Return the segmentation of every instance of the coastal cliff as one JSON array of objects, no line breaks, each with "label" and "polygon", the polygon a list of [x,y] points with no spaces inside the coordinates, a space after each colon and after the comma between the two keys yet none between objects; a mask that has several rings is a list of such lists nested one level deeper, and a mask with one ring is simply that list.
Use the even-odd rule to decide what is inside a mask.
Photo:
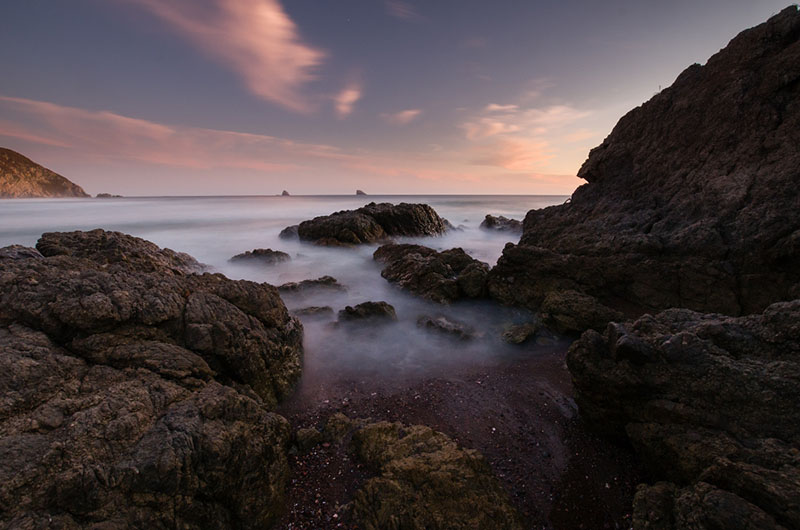
[{"label": "coastal cliff", "polygon": [[0,198],[26,198],[49,197],[90,197],[82,188],[60,175],[36,163],[17,152],[4,148],[0,148]]}]

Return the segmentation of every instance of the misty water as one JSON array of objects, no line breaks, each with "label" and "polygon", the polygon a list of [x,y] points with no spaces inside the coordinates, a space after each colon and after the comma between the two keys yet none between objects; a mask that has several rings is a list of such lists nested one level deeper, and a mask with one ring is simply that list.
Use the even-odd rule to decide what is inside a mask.
[{"label": "misty water", "polygon": [[[319,215],[360,207],[369,201],[427,203],[459,229],[439,237],[407,238],[401,241],[419,243],[439,250],[460,247],[477,259],[494,266],[506,242],[516,242],[518,235],[483,230],[478,227],[486,213],[522,219],[528,210],[564,203],[565,196],[296,196],[290,197],[222,197],[12,200],[0,201],[0,246],[15,244],[34,246],[42,232],[102,229],[121,231],[191,255],[230,278],[277,284],[331,275],[348,288],[343,292],[320,291],[282,296],[290,310],[313,306],[331,306],[335,313],[327,318],[302,318],[305,331],[304,377],[341,375],[364,376],[379,374],[383,377],[430,375],[457,364],[492,362],[521,355],[536,355],[536,344],[523,348],[505,344],[500,337],[505,326],[530,320],[531,316],[523,310],[504,307],[489,301],[456,303],[448,306],[428,302],[394,287],[380,276],[380,267],[371,257],[378,245],[366,245],[355,248],[333,248],[279,239],[278,234],[285,227]],[[337,326],[330,325],[339,310],[362,302],[383,300],[394,306],[399,317],[396,323]],[[467,324],[476,330],[478,337],[468,342],[418,327],[419,316],[444,316]],[[269,248],[289,253],[292,261],[271,266],[228,263],[230,256],[256,248]]]}]

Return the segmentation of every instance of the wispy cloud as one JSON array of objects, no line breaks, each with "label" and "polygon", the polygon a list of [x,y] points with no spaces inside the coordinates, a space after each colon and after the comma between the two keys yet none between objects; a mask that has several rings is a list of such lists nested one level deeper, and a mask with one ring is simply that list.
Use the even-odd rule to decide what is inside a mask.
[{"label": "wispy cloud", "polygon": [[360,83],[351,83],[346,86],[334,98],[334,107],[339,117],[343,118],[349,115],[353,112],[355,104],[362,96],[362,88]]},{"label": "wispy cloud", "polygon": [[308,112],[312,107],[310,100],[301,94],[302,85],[315,78],[315,71],[326,56],[324,52],[303,42],[297,27],[277,0],[212,0],[206,3],[193,0],[123,0],[143,8],[172,26],[201,49],[241,76],[249,90],[259,97],[299,112]]},{"label": "wispy cloud", "polygon": [[421,21],[425,18],[419,13],[415,7],[407,2],[399,0],[386,0],[385,3],[386,10],[389,15],[400,19],[414,21]]},{"label": "wispy cloud", "polygon": [[422,111],[421,109],[408,109],[397,112],[381,114],[381,117],[388,123],[399,125],[404,125],[409,123],[421,115]]},{"label": "wispy cloud", "polygon": [[514,112],[518,110],[518,105],[509,104],[507,105],[502,105],[493,103],[489,103],[485,108],[485,112]]},{"label": "wispy cloud", "polygon": [[479,146],[473,149],[471,163],[478,165],[495,166],[514,171],[535,171],[553,157],[549,142],[542,140],[506,137],[504,138],[497,138],[490,142]]}]

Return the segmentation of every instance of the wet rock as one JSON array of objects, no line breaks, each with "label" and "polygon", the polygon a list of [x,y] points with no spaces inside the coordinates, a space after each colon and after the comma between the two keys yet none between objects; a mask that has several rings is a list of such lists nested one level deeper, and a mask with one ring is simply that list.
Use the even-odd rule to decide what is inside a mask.
[{"label": "wet rock", "polygon": [[517,233],[522,233],[523,228],[522,221],[508,218],[504,216],[494,216],[487,214],[481,223],[480,228],[488,230]]},{"label": "wet rock", "polygon": [[800,300],[772,304],[763,313],[740,318],[698,313],[684,309],[671,309],[653,316],[647,314],[634,322],[609,325],[602,335],[590,329],[571,347],[567,358],[581,415],[594,429],[629,440],[654,479],[671,483],[639,488],[635,505],[636,528],[651,528],[644,521],[674,521],[674,528],[779,528],[800,528],[800,408]]},{"label": "wet rock", "polygon": [[541,327],[541,323],[537,319],[537,321],[521,324],[509,325],[504,331],[502,335],[502,340],[507,343],[512,344],[522,344],[535,336]]},{"label": "wet rock", "polygon": [[298,239],[298,231],[299,225],[293,225],[283,229],[279,234],[279,238],[284,239]]},{"label": "wet rock", "polygon": [[270,249],[254,249],[253,251],[249,251],[233,256],[229,261],[233,263],[257,263],[269,265],[290,261],[291,257],[287,253]]},{"label": "wet rock", "polygon": [[422,316],[417,321],[417,326],[426,329],[454,337],[463,340],[469,340],[474,338],[478,335],[473,328],[465,323],[442,316],[433,317],[429,316]]},{"label": "wet rock", "polygon": [[449,303],[462,298],[480,298],[486,295],[486,282],[489,269],[488,265],[472,258],[459,248],[438,252],[430,248],[418,245],[390,243],[379,247],[373,255],[375,260],[385,264],[381,274],[387,280],[422,297],[441,303]]},{"label": "wet rock", "polygon": [[309,318],[331,318],[334,314],[334,310],[329,306],[312,306],[293,310],[292,312],[295,316]]},{"label": "wet rock", "polygon": [[378,204],[373,202],[359,209],[342,211],[326,216],[322,216],[300,223],[297,229],[299,239],[327,246],[348,246],[382,241],[394,236],[427,236],[440,235],[447,230],[447,223],[428,205],[403,203],[396,205],[385,203]]},{"label": "wet rock", "polygon": [[282,512],[288,470],[285,451],[290,436],[287,421],[270,410],[300,375],[302,328],[287,312],[275,288],[265,284],[230,280],[220,275],[190,273],[198,264],[188,257],[121,233],[99,231],[45,234],[37,246],[41,253],[0,251],[0,272],[0,457],[0,526],[12,528],[81,527],[89,524],[111,528],[200,528],[269,527]]},{"label": "wet rock", "polygon": [[346,306],[345,309],[340,311],[338,315],[340,322],[352,321],[369,319],[370,320],[397,320],[396,312],[393,306],[384,301],[375,302],[369,301],[353,306]]},{"label": "wet rock", "polygon": [[800,128],[800,15],[793,5],[761,25],[741,33],[703,65],[690,66],[667,88],[623,117],[601,145],[593,149],[577,175],[588,182],[577,189],[567,204],[528,212],[519,244],[507,246],[490,277],[490,292],[501,301],[536,309],[550,290],[573,290],[589,294],[607,306],[633,308],[641,314],[676,306],[735,315],[759,312],[773,302],[800,297],[800,156],[796,147]]},{"label": "wet rock", "polygon": [[277,289],[282,293],[300,293],[308,291],[320,290],[345,291],[346,287],[340,283],[339,283],[337,279],[327,275],[316,279],[304,280],[297,282],[290,282],[280,285]]},{"label": "wet rock", "polygon": [[394,528],[423,529],[522,529],[522,524],[507,495],[492,474],[488,465],[481,455],[475,451],[461,448],[450,438],[427,427],[418,425],[407,427],[397,423],[380,422],[366,425],[354,432],[351,443],[356,456],[376,471],[378,476],[369,480],[355,495],[352,511],[353,518],[366,529]]},{"label": "wet rock", "polygon": [[594,297],[574,291],[567,290],[565,291],[552,291],[547,295],[542,303],[540,310],[545,321],[554,329],[560,333],[580,333],[587,329],[604,330],[608,322],[624,319],[623,314],[602,304]]}]

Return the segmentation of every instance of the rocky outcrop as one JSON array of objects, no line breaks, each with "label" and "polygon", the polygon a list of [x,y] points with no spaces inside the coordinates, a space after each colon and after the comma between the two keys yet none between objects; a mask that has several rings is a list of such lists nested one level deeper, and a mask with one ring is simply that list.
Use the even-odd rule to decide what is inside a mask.
[{"label": "rocky outcrop", "polygon": [[279,292],[287,294],[294,293],[303,293],[309,291],[327,290],[334,291],[345,291],[346,287],[340,283],[336,278],[327,275],[316,279],[303,280],[299,282],[289,282],[278,286]]},{"label": "rocky outcrop", "polygon": [[481,223],[480,228],[487,230],[499,231],[504,232],[521,233],[523,229],[522,221],[508,218],[504,216],[494,216],[487,214]]},{"label": "rocky outcrop", "polygon": [[290,193],[288,191],[284,190],[283,190],[281,194],[281,196],[285,197],[290,196]]},{"label": "rocky outcrop", "polygon": [[255,263],[267,265],[273,265],[279,263],[290,261],[291,257],[287,253],[270,249],[254,249],[253,251],[249,251],[233,256],[229,261],[233,263]]},{"label": "rocky outcrop", "polygon": [[[385,203],[378,204],[374,202],[356,210],[345,210],[326,216],[322,216],[300,223],[296,231],[300,240],[313,242],[320,245],[333,246],[346,246],[379,242],[394,236],[431,236],[443,234],[448,228],[448,223],[443,219],[428,205],[403,203],[396,205]],[[295,227],[288,227],[279,234],[283,238],[291,238]]]},{"label": "rocky outcrop", "polygon": [[593,296],[604,304],[636,314],[676,306],[735,315],[761,311],[772,302],[800,297],[800,114],[800,13],[791,6],[765,23],[741,33],[703,66],[691,65],[669,87],[623,117],[603,143],[592,151],[578,174],[586,180],[567,204],[528,212],[519,245],[508,245],[491,275],[489,287],[492,294],[503,302],[537,308],[551,290],[574,290]]},{"label": "rocky outcrop", "polygon": [[800,300],[772,304],[761,314],[744,317],[703,314],[684,309],[673,309],[623,324],[610,324],[603,334],[588,330],[570,349],[567,359],[582,417],[597,429],[629,440],[655,479],[668,482],[639,487],[635,503],[634,528],[800,528],[800,375]]},{"label": "rocky outcrop", "polygon": [[82,188],[60,175],[36,163],[17,152],[4,148],[0,148],[0,198],[68,197],[90,197]]},{"label": "rocky outcrop", "polygon": [[94,197],[100,199],[123,198],[123,196],[121,195],[105,193],[99,193]]},{"label": "rocky outcrop", "polygon": [[437,316],[420,316],[417,321],[417,326],[424,329],[449,336],[462,340],[469,340],[474,338],[478,335],[475,329],[463,322],[452,319],[442,315]]},{"label": "rocky outcrop", "polygon": [[375,302],[369,301],[353,306],[347,306],[338,313],[339,322],[345,322],[369,320],[374,321],[397,321],[397,316],[393,306],[384,301]]},{"label": "rocky outcrop", "polygon": [[382,277],[393,283],[422,297],[441,303],[448,303],[464,298],[478,298],[486,296],[486,284],[489,268],[487,264],[471,258],[460,247],[440,252],[420,245],[390,243],[379,247],[373,255],[375,260],[385,265],[381,273]]},{"label": "rocky outcrop", "polygon": [[283,494],[288,472],[285,449],[289,441],[288,423],[270,410],[300,375],[302,327],[290,316],[273,286],[244,281],[233,281],[217,274],[192,274],[199,266],[193,259],[124,234],[98,231],[43,235],[35,250],[13,247],[0,250],[0,476],[0,526],[15,528],[139,527],[156,528],[263,528],[272,524],[283,509]]},{"label": "rocky outcrop", "polygon": [[594,297],[570,290],[552,291],[544,298],[540,308],[542,317],[551,328],[560,333],[571,334],[580,333],[588,329],[593,329],[597,331],[603,331],[610,322],[623,319],[623,314],[600,303]]},{"label": "rocky outcrop", "polygon": [[541,328],[541,323],[537,320],[533,320],[535,321],[522,324],[515,324],[507,326],[504,330],[501,337],[504,342],[517,345],[522,344],[535,337]]}]

